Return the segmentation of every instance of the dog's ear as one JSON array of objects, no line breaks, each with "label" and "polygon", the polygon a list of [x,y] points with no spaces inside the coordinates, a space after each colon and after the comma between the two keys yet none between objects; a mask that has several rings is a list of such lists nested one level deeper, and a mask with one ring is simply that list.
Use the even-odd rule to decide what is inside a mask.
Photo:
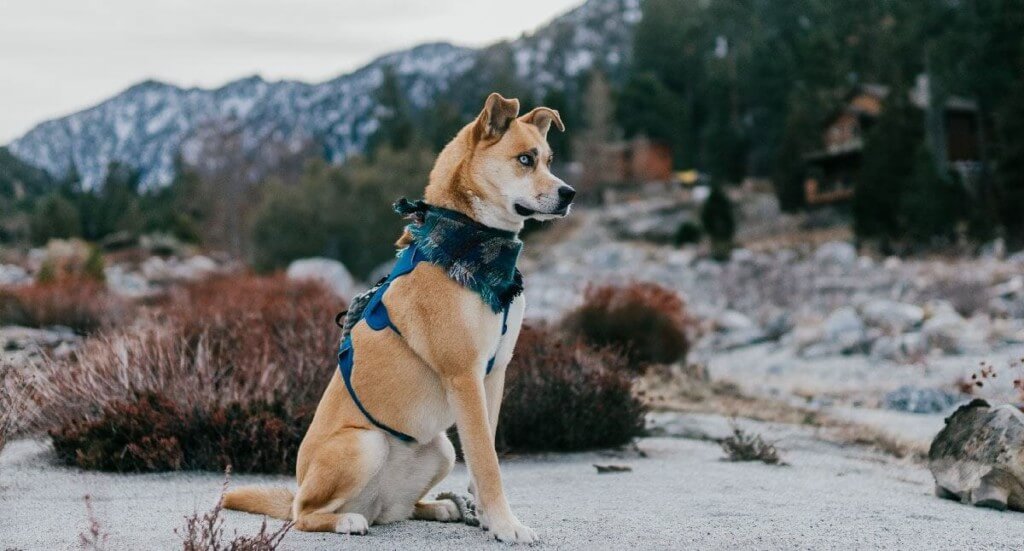
[{"label": "dog's ear", "polygon": [[546,138],[552,122],[559,131],[564,132],[565,128],[558,111],[545,107],[538,107],[518,119],[522,122],[534,125],[539,129],[541,134]]},{"label": "dog's ear", "polygon": [[507,99],[495,92],[490,94],[487,99],[484,107],[477,119],[475,135],[481,140],[492,140],[499,139],[508,129],[512,121],[518,116],[520,105],[517,99]]}]

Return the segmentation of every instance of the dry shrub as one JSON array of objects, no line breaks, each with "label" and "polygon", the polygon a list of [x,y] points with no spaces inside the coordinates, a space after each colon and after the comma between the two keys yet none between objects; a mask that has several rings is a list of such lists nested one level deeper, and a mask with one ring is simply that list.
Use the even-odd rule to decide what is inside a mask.
[{"label": "dry shrub", "polygon": [[221,470],[230,463],[238,472],[291,472],[294,468],[295,453],[325,385],[333,373],[337,331],[332,315],[345,304],[317,283],[292,283],[281,277],[234,276],[198,283],[172,295],[156,312],[127,329],[90,338],[71,358],[56,363],[44,389],[47,426],[61,460],[85,468],[121,471],[193,469]]},{"label": "dry shrub", "polygon": [[0,364],[0,452],[2,452],[8,439],[18,434],[35,416],[37,409],[31,398],[32,394],[33,382],[24,370],[20,370],[5,362]]},{"label": "dry shrub", "polygon": [[230,468],[222,489],[221,497],[211,510],[201,515],[197,513],[186,517],[184,528],[174,530],[183,540],[183,551],[273,551],[279,548],[283,539],[292,527],[294,523],[285,523],[277,531],[269,532],[266,517],[263,519],[259,532],[254,536],[237,535],[228,542],[224,542],[224,520],[221,514],[223,510],[223,495],[226,491],[230,475]]},{"label": "dry shrub", "polygon": [[688,331],[692,323],[687,317],[684,302],[675,291],[653,283],[633,283],[625,286],[590,286],[585,291],[583,304],[566,315],[562,322],[562,327],[570,336],[579,338],[593,346],[602,347],[611,346],[624,351],[632,368],[641,372],[648,364],[671,363],[684,360],[690,346]]},{"label": "dry shrub", "polygon": [[126,318],[128,304],[108,291],[102,282],[86,278],[62,278],[51,282],[0,289],[0,324],[22,325],[31,327],[66,326],[81,334],[85,334],[112,327]]},{"label": "dry shrub", "polygon": [[88,523],[88,529],[79,533],[79,540],[80,548],[89,551],[102,551],[107,548],[107,544],[109,539],[109,533],[103,530],[102,525],[96,514],[92,504],[92,499],[90,495],[85,495],[84,498]]},{"label": "dry shrub", "polygon": [[524,326],[516,346],[515,354],[507,372],[506,389],[496,438],[499,448],[510,451],[570,451],[621,446],[644,433],[645,404],[632,391],[632,384],[624,356],[606,348],[600,349],[581,344],[567,344],[544,327]]},{"label": "dry shrub", "polygon": [[730,461],[759,461],[771,465],[781,465],[781,459],[774,445],[764,440],[760,435],[748,433],[739,428],[734,426],[732,435],[723,439],[720,444],[726,454],[726,458]]}]

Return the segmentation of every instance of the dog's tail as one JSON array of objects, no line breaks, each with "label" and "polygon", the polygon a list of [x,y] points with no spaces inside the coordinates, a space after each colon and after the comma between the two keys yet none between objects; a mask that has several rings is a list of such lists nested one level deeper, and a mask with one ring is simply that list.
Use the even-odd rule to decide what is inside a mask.
[{"label": "dog's tail", "polygon": [[282,520],[292,520],[292,504],[294,497],[293,492],[287,488],[276,487],[249,486],[229,491],[224,495],[222,504],[225,509],[242,511],[257,514],[265,515]]}]

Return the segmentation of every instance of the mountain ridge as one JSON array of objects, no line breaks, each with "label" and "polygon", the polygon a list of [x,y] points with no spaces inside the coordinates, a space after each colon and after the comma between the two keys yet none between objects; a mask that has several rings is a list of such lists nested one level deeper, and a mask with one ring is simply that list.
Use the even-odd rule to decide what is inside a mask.
[{"label": "mountain ridge", "polygon": [[172,181],[179,159],[190,166],[209,161],[211,134],[232,132],[244,156],[260,155],[263,150],[295,152],[316,142],[329,162],[340,162],[352,155],[362,153],[380,125],[375,95],[388,69],[399,79],[403,99],[414,112],[422,112],[443,95],[465,111],[480,101],[480,79],[511,69],[514,79],[524,83],[535,97],[574,85],[578,77],[597,65],[614,73],[629,63],[631,52],[631,28],[640,19],[639,0],[589,0],[527,34],[480,48],[463,47],[439,40],[380,55],[356,70],[316,83],[293,80],[268,81],[258,74],[233,80],[215,88],[185,87],[152,79],[142,81],[97,104],[77,112],[40,123],[8,146],[13,155],[61,180],[76,172],[86,190],[102,183],[109,162],[123,162],[139,170],[142,187],[155,188]]}]

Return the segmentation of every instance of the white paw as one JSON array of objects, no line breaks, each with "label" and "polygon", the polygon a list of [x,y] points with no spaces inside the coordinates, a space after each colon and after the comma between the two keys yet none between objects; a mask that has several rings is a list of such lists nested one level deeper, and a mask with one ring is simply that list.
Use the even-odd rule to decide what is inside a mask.
[{"label": "white paw", "polygon": [[492,533],[497,540],[509,543],[521,543],[528,544],[540,540],[534,530],[524,525],[514,517],[504,521],[497,521],[489,524],[488,530]]},{"label": "white paw", "polygon": [[366,535],[368,532],[368,523],[366,518],[362,515],[358,513],[342,513],[334,531],[342,534],[361,535]]}]

